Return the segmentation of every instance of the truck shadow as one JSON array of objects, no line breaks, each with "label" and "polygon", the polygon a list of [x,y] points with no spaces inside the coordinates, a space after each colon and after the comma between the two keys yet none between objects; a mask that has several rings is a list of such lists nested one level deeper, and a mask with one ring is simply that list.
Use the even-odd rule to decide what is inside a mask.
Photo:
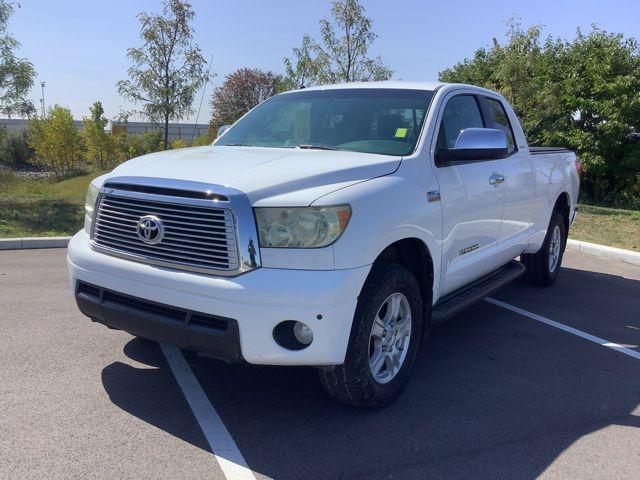
[{"label": "truck shadow", "polygon": [[138,368],[122,362],[115,362],[102,369],[102,383],[112,402],[120,408],[146,422],[202,449],[210,451],[208,444],[189,408],[180,389],[176,383],[159,347],[156,343],[135,337],[125,345],[124,352],[129,358],[148,367]]},{"label": "truck shadow", "polygon": [[[335,402],[322,391],[314,369],[230,365],[184,353],[195,374],[253,471],[275,478],[511,478],[536,478],[577,439],[611,425],[640,426],[637,410],[640,400],[638,383],[629,380],[638,377],[640,364],[634,359],[519,316],[495,306],[484,303],[437,327],[419,353],[410,384],[393,405],[378,411],[360,411]],[[122,409],[202,449],[209,450],[156,344],[135,338],[124,347],[128,357],[153,368],[136,368],[116,362],[103,370],[103,384],[112,401]],[[574,270],[566,275],[571,282],[602,282],[623,292],[632,287],[638,290],[640,282],[610,275]],[[529,289],[544,304],[562,292]],[[514,285],[500,294],[505,301],[525,287]]]}]

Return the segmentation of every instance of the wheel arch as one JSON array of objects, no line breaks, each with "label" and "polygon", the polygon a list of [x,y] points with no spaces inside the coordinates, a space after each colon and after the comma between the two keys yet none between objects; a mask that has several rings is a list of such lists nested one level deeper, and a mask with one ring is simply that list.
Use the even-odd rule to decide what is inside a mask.
[{"label": "wheel arch", "polygon": [[563,218],[565,226],[565,230],[568,234],[570,222],[571,204],[569,193],[565,191],[565,192],[560,193],[556,199],[552,212],[556,212],[560,213]]},{"label": "wheel arch", "polygon": [[[395,263],[403,266],[413,274],[419,286],[422,299],[423,313],[426,327],[430,321],[430,315],[434,292],[434,283],[437,273],[435,269],[433,257],[427,245],[422,239],[415,237],[405,237],[387,245],[377,256],[374,263],[383,262]],[[422,332],[426,332],[429,328],[425,328]]]}]

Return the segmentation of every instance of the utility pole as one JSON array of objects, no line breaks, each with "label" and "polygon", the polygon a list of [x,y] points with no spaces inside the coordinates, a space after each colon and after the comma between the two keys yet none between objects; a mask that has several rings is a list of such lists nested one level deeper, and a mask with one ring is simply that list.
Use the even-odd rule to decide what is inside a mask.
[{"label": "utility pole", "polygon": [[43,80],[41,83],[42,96],[41,97],[41,112],[43,119],[46,113],[45,98],[44,93],[45,83]]}]

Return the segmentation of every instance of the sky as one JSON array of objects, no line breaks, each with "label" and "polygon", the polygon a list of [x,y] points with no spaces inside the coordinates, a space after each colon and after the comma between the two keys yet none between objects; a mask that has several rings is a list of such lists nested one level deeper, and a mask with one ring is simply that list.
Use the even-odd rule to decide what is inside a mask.
[{"label": "sky", "polygon": [[[523,25],[542,24],[544,34],[572,39],[578,27],[588,32],[594,23],[606,30],[640,38],[640,0],[509,0],[457,0],[453,1],[411,0],[362,0],[363,4],[378,36],[370,50],[370,55],[380,55],[394,71],[394,79],[421,81],[437,80],[438,72],[472,55],[477,48],[489,45],[494,37],[504,39],[505,21],[511,17],[519,17]],[[107,118],[114,118],[121,109],[132,109],[131,105],[118,96],[115,85],[118,80],[127,78],[126,48],[139,45],[139,24],[135,16],[141,12],[155,12],[161,9],[160,0],[111,0],[107,2],[94,0],[19,0],[19,5],[10,21],[9,30],[22,45],[18,53],[32,62],[37,72],[36,83],[30,95],[36,106],[40,106],[40,81],[46,82],[45,101],[47,106],[57,104],[70,108],[76,120],[88,115],[89,106],[96,100],[102,101]],[[290,55],[292,47],[297,46],[305,33],[319,38],[318,20],[330,16],[330,0],[191,0],[196,16],[194,22],[195,40],[208,60],[213,55],[212,71],[216,76],[206,89],[199,122],[206,123],[210,115],[210,91],[222,83],[226,75],[241,67],[248,67],[283,72],[283,58]],[[183,121],[195,121],[195,114]],[[196,110],[200,99],[200,92],[195,105]]]}]

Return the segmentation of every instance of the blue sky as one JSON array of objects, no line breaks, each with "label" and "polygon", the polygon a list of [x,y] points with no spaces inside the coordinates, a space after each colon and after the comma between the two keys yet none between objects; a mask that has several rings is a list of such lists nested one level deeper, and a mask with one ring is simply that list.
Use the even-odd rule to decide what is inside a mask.
[{"label": "blue sky", "polygon": [[[567,0],[507,1],[363,0],[363,4],[379,37],[369,53],[381,56],[395,71],[394,79],[413,80],[435,80],[439,71],[473,54],[476,48],[490,44],[493,37],[504,38],[505,20],[512,16],[520,17],[524,25],[542,23],[545,33],[572,39],[578,26],[588,31],[592,22],[609,31],[640,37],[640,0]],[[31,95],[38,106],[40,95],[39,81],[46,81],[45,98],[47,105],[56,103],[70,108],[77,119],[88,114],[89,105],[96,100],[101,100],[110,119],[121,109],[131,107],[117,95],[115,81],[125,78],[128,63],[125,57],[126,49],[139,43],[136,14],[142,11],[159,11],[160,0],[111,0],[107,2],[92,0],[68,0],[50,1],[20,0],[21,6],[10,20],[10,31],[23,44],[19,54],[33,61],[38,73],[37,83]],[[292,47],[298,45],[304,32],[318,38],[318,20],[330,14],[329,0],[191,0],[195,11],[195,39],[207,58],[214,54],[212,71],[217,75],[207,89],[200,121],[208,121],[210,89],[223,81],[225,75],[242,66],[254,67],[282,72],[282,58],[289,55]]]}]

